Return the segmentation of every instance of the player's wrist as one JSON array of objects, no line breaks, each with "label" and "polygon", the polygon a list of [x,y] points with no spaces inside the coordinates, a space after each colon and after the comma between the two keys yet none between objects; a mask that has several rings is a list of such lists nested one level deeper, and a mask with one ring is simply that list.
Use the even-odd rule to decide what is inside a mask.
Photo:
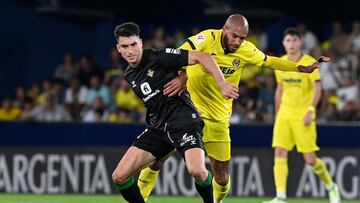
[{"label": "player's wrist", "polygon": [[308,112],[310,112],[314,113],[316,109],[315,108],[314,106],[309,106],[308,108]]}]

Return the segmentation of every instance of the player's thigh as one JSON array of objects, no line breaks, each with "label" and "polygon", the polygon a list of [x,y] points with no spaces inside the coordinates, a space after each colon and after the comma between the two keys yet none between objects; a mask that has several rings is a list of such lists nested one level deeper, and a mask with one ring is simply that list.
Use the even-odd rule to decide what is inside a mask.
[{"label": "player's thigh", "polygon": [[228,120],[220,121],[213,120],[209,119],[203,118],[205,126],[204,125],[203,132],[203,141],[206,142],[223,142],[227,141],[227,142],[231,141],[230,137],[229,122]]},{"label": "player's thigh", "polygon": [[231,158],[231,145],[230,141],[218,141],[214,142],[204,142],[204,144],[205,150],[209,157],[213,158],[215,160],[223,162],[229,161]]},{"label": "player's thigh", "polygon": [[205,161],[205,153],[203,149],[199,148],[190,148],[192,149],[187,149],[184,154],[186,166],[189,172],[189,173],[194,175],[194,173],[199,174],[197,173],[202,173],[206,172]]},{"label": "player's thigh", "polygon": [[293,122],[292,127],[293,125],[294,136],[297,149],[297,151],[303,153],[314,152],[319,150],[319,148],[316,143],[317,141],[316,123],[314,121],[308,126],[304,125],[302,120],[298,120],[300,121],[291,121]]},{"label": "player's thigh", "polygon": [[153,162],[155,161],[155,156],[154,156],[149,152],[134,146],[131,146],[124,155],[118,164],[113,174],[113,179],[115,180],[120,179],[119,182],[123,182],[127,180],[133,176],[137,171],[149,165]]},{"label": "player's thigh", "polygon": [[293,148],[295,143],[292,132],[291,128],[291,124],[289,120],[284,118],[277,118],[275,121],[273,132],[273,134],[272,147],[276,148],[277,147],[283,148],[289,151],[291,151]]}]

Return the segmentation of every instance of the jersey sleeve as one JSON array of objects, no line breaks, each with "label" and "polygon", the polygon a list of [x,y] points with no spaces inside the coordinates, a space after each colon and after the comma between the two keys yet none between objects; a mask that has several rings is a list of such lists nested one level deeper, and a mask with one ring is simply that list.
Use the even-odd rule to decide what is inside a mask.
[{"label": "jersey sleeve", "polygon": [[205,48],[210,42],[210,41],[214,39],[213,34],[211,30],[206,30],[188,38],[184,43],[184,44],[179,47],[181,49],[197,51],[203,51]]},{"label": "jersey sleeve", "polygon": [[244,55],[245,60],[246,58],[247,63],[252,64],[258,67],[261,67],[266,59],[266,55],[261,51],[253,44],[251,42],[245,41],[243,45],[242,46],[244,45],[244,49],[245,48],[243,53]]},{"label": "jersey sleeve", "polygon": [[188,64],[188,51],[186,50],[181,49],[165,48],[166,49],[162,49],[156,50],[156,56],[158,63],[166,67],[171,67],[179,69],[183,66],[187,66]]}]

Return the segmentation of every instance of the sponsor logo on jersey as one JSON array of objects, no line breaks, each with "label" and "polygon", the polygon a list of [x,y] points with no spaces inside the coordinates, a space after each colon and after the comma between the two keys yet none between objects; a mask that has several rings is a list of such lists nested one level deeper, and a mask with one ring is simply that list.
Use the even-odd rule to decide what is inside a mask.
[{"label": "sponsor logo on jersey", "polygon": [[194,136],[192,135],[188,135],[186,132],[183,136],[181,141],[182,141],[180,144],[181,147],[185,145],[186,143],[190,142],[190,145],[194,145],[196,144],[196,140]]},{"label": "sponsor logo on jersey", "polygon": [[234,59],[232,63],[233,66],[237,68],[240,64],[240,60],[238,59]]},{"label": "sponsor logo on jersey", "polygon": [[131,84],[132,84],[132,88],[135,88],[137,85],[136,86],[135,81],[132,81]]},{"label": "sponsor logo on jersey", "polygon": [[229,77],[230,76],[235,73],[235,69],[230,68],[226,67],[220,67],[221,70],[225,78]]},{"label": "sponsor logo on jersey", "polygon": [[194,40],[197,45],[205,41],[206,40],[206,36],[205,38],[204,34],[200,34],[196,36]]},{"label": "sponsor logo on jersey", "polygon": [[302,82],[302,80],[300,79],[286,78],[282,80],[287,83],[296,83],[297,84]]},{"label": "sponsor logo on jersey", "polygon": [[154,71],[153,69],[148,69],[147,74],[149,77],[153,77]]},{"label": "sponsor logo on jersey", "polygon": [[181,51],[179,49],[167,48],[165,50],[166,53],[173,54],[181,54]]}]

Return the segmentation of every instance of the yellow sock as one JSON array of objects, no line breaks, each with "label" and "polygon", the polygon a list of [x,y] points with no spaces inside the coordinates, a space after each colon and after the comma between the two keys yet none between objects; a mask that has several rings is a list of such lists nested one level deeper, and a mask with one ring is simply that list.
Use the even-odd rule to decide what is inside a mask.
[{"label": "yellow sock", "polygon": [[312,167],[313,170],[324,183],[326,187],[332,186],[334,184],[332,179],[327,169],[325,164],[321,159],[317,158],[316,161],[315,166]]},{"label": "yellow sock", "polygon": [[275,184],[276,188],[277,196],[281,196],[281,198],[285,199],[286,197],[286,191],[288,172],[288,159],[286,158],[275,158],[274,169],[274,174]]},{"label": "yellow sock", "polygon": [[138,180],[138,184],[139,188],[144,200],[147,201],[148,198],[151,192],[154,187],[155,186],[159,171],[155,171],[153,170],[149,167],[143,169],[140,174]]},{"label": "yellow sock", "polygon": [[231,180],[230,182],[230,177],[229,175],[229,180],[227,184],[224,186],[222,186],[217,183],[216,182],[214,178],[212,182],[213,187],[213,191],[214,199],[215,199],[217,203],[218,202],[222,201],[227,195],[230,189]]}]

